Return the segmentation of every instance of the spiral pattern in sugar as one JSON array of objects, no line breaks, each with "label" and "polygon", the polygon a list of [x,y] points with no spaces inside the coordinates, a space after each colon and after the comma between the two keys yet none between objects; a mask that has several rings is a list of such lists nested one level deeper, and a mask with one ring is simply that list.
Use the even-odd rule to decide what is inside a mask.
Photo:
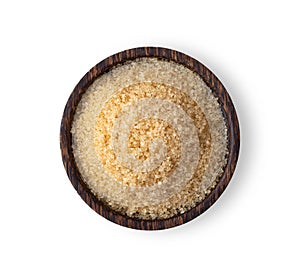
[{"label": "spiral pattern in sugar", "polygon": [[[170,184],[174,184],[180,187],[194,176],[202,176],[201,172],[208,161],[210,150],[210,136],[208,124],[202,111],[198,104],[184,93],[170,86],[152,82],[144,82],[132,85],[119,92],[109,99],[99,114],[95,130],[95,146],[103,166],[110,176],[131,187],[150,187],[146,191],[151,197],[151,192],[155,191],[155,186],[164,182],[166,189],[173,189]],[[169,192],[164,198],[173,194]],[[123,133],[118,132],[121,128]],[[144,198],[147,199],[147,193]]]}]

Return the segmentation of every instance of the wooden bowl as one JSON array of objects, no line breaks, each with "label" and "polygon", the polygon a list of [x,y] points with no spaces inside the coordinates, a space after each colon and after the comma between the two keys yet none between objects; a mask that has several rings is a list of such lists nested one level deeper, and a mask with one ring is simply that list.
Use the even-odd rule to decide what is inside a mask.
[{"label": "wooden bowl", "polygon": [[[183,224],[195,218],[208,209],[221,195],[227,186],[234,172],[238,158],[240,142],[239,131],[239,125],[235,109],[229,95],[223,85],[211,71],[198,61],[180,52],[164,48],[152,47],[141,47],[123,51],[107,58],[96,65],[87,73],[84,76],[75,87],[66,104],[61,123],[60,136],[60,144],[63,162],[69,178],[73,186],[84,201],[95,211],[107,219],[117,224],[131,228],[146,230],[156,230],[169,228]],[[222,110],[227,125],[228,133],[228,161],[224,169],[224,172],[217,185],[205,199],[196,206],[183,214],[168,219],[160,220],[142,220],[128,217],[117,213],[109,208],[94,195],[81,177],[75,162],[72,150],[72,138],[71,131],[72,123],[76,108],[82,96],[94,80],[118,64],[122,63],[129,60],[133,60],[142,57],[152,57],[161,58],[173,61],[182,65],[197,73],[204,81],[212,91],[217,98]]]}]

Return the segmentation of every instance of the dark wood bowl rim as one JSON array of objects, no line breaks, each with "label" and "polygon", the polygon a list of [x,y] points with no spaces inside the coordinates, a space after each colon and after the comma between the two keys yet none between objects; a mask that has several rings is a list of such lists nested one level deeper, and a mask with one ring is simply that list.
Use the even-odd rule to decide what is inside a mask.
[{"label": "dark wood bowl rim", "polygon": [[[227,186],[234,172],[237,162],[239,152],[240,140],[239,125],[236,112],[230,97],[225,88],[216,76],[206,67],[201,63],[193,58],[180,52],[166,48],[154,47],[140,47],[123,51],[115,54],[105,59],[92,68],[78,83],[71,94],[65,107],[61,123],[60,136],[60,144],[63,163],[69,178],[73,186],[84,201],[95,211],[107,219],[117,224],[131,228],[145,230],[156,230],[169,228],[183,224],[197,217],[213,205],[223,192]],[[229,151],[227,164],[221,177],[217,185],[207,197],[195,207],[184,213],[165,220],[141,220],[121,215],[113,211],[102,202],[96,198],[82,179],[78,169],[76,165],[72,151],[72,139],[71,132],[72,122],[76,108],[82,96],[94,80],[118,64],[141,57],[154,57],[174,61],[183,65],[198,74],[211,89],[214,95],[218,98],[228,129],[228,147]]]}]

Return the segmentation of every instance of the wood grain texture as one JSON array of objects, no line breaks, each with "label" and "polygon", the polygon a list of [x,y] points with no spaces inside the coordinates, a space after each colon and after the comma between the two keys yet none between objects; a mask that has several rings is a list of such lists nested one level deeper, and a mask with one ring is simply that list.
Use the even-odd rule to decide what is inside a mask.
[{"label": "wood grain texture", "polygon": [[[60,145],[63,162],[70,181],[83,200],[95,211],[107,219],[117,224],[131,228],[145,230],[156,230],[170,228],[188,222],[201,214],[214,204],[226,188],[232,176],[236,166],[239,152],[240,142],[239,124],[235,109],[230,97],[222,84],[212,72],[202,64],[196,60],[180,52],[165,48],[151,47],[141,47],[123,51],[107,58],[96,65],[81,79],[72,92],[66,105],[61,122],[60,137]],[[212,90],[214,95],[218,98],[228,129],[228,151],[229,149],[228,161],[223,174],[217,185],[205,199],[195,207],[183,214],[164,220],[140,220],[121,215],[111,210],[92,193],[84,181],[83,181],[76,165],[72,151],[72,140],[71,131],[72,123],[76,108],[82,96],[93,81],[116,65],[129,60],[133,60],[142,57],[153,57],[171,60],[183,65],[198,74]]]}]

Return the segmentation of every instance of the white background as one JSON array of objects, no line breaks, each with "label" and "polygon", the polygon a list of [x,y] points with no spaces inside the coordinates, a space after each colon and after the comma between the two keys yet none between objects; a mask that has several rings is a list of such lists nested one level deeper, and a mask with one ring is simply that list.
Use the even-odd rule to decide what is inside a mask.
[{"label": "white background", "polygon": [[[118,267],[184,267],[299,267],[299,242],[300,238],[299,201],[300,175],[299,112],[300,10],[295,1],[151,1],[1,1],[0,8],[0,99],[1,130],[0,135],[1,173],[0,216],[0,267]],[[217,203],[204,214],[187,224],[169,230],[150,232],[133,230],[113,224],[92,211],[80,198],[70,183],[62,164],[59,145],[59,128],[64,106],[75,85],[86,72],[97,63],[112,54],[129,48],[146,45],[167,47],[181,51],[198,59],[214,72],[224,84],[233,99],[239,117],[241,129],[241,152],[237,169],[229,186]]]}]

